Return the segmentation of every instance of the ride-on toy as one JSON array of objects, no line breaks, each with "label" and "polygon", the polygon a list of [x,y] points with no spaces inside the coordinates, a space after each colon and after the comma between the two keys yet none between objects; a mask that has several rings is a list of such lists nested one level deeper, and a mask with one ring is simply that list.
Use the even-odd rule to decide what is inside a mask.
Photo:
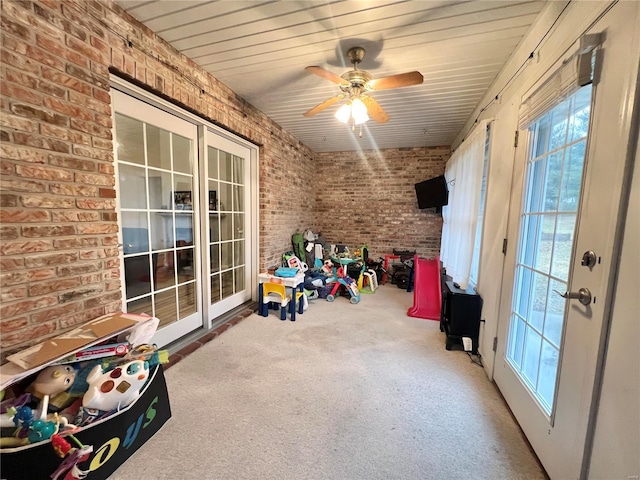
[{"label": "ride-on toy", "polygon": [[348,292],[350,296],[350,301],[353,305],[359,303],[360,299],[360,293],[355,282],[350,277],[345,275],[342,267],[337,268],[334,278],[335,280],[335,284],[331,291],[327,296],[327,301],[333,302],[341,286],[344,286]]}]

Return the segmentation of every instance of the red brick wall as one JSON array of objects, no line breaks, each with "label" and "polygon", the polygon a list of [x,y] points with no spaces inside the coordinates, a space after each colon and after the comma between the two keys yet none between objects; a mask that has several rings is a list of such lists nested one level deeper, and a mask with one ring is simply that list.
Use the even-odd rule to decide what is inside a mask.
[{"label": "red brick wall", "polygon": [[121,308],[119,253],[117,243],[109,67],[115,68],[260,145],[260,264],[264,267],[278,261],[283,250],[289,250],[291,233],[312,226],[307,223],[315,201],[307,187],[312,181],[313,153],[265,116],[160,39],[113,3],[87,0],[41,0],[37,2],[3,0],[1,8],[2,43],[0,81],[0,181],[0,299],[0,343],[3,355],[96,317]]},{"label": "red brick wall", "polygon": [[345,244],[352,248],[368,244],[370,257],[375,258],[392,253],[393,249],[416,250],[420,256],[432,258],[439,254],[442,224],[442,219],[440,215],[430,211],[418,209],[414,184],[421,181],[443,174],[446,161],[450,156],[450,147],[396,148],[381,151],[322,153],[316,153],[317,177],[323,179],[321,187],[316,189],[317,222],[327,242]]}]

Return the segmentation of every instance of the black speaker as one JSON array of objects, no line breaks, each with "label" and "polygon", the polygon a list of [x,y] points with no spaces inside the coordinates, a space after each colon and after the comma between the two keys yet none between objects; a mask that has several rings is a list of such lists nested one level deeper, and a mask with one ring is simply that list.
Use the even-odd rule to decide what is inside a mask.
[{"label": "black speaker", "polygon": [[467,337],[471,338],[473,346],[472,353],[477,353],[477,349],[482,306],[482,298],[472,289],[463,290],[455,286],[452,282],[448,281],[443,284],[443,305],[441,317],[441,329],[447,334],[446,349],[450,351],[453,345],[462,343],[462,337]]}]

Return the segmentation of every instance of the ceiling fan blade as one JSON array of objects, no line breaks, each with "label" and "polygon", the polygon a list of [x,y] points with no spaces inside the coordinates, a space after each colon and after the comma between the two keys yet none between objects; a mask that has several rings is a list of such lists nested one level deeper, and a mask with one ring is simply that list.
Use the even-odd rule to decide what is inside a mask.
[{"label": "ceiling fan blade", "polygon": [[309,110],[302,115],[306,117],[310,117],[320,112],[334,104],[342,99],[346,96],[344,94],[340,94],[326,100],[318,105]]},{"label": "ceiling fan blade", "polygon": [[349,83],[348,81],[333,73],[319,66],[308,66],[304,68],[309,72],[329,80],[337,84],[348,85]]},{"label": "ceiling fan blade", "polygon": [[367,89],[376,91],[414,85],[423,83],[423,77],[421,73],[417,71],[409,72],[370,80],[366,86]]},{"label": "ceiling fan blade", "polygon": [[389,119],[388,115],[382,108],[375,99],[366,95],[360,96],[360,98],[367,108],[367,114],[377,122],[381,124],[386,123]]}]

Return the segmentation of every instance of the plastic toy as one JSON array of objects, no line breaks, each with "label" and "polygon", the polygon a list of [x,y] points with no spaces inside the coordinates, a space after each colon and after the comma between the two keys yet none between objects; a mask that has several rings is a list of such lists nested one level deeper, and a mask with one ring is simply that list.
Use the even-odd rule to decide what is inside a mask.
[{"label": "plastic toy", "polygon": [[[16,420],[21,418],[16,416],[20,409],[31,402],[31,394],[26,393],[14,398],[8,398],[0,403],[0,428],[4,428],[16,426],[17,428]],[[30,407],[28,411],[32,411]]]},{"label": "plastic toy", "polygon": [[34,396],[43,399],[40,408],[40,419],[45,420],[48,410],[50,398],[59,394],[65,391],[71,387],[76,377],[76,370],[72,367],[68,365],[54,365],[45,368],[40,372],[30,387],[33,391]]},{"label": "plastic toy", "polygon": [[57,414],[54,414],[54,421],[47,421],[39,419],[34,420],[34,412],[29,406],[23,406],[18,408],[12,407],[8,409],[7,414],[11,416],[14,424],[17,428],[12,437],[3,437],[0,442],[0,446],[9,447],[21,446],[31,443],[35,443],[47,440],[59,430],[59,424]]},{"label": "plastic toy", "polygon": [[329,260],[325,260],[323,265],[321,269],[321,271],[328,275],[331,275],[333,272],[333,268],[334,266],[332,261],[328,259]]},{"label": "plastic toy", "polygon": [[58,431],[58,426],[57,422],[41,420],[39,419],[33,422],[30,427],[28,431],[28,438],[30,443],[35,443],[47,440]]},{"label": "plastic toy", "polygon": [[[365,245],[356,251],[358,256],[361,258],[361,268],[357,283],[358,290],[362,293],[374,293],[378,286],[377,276],[376,272],[368,267],[369,262],[368,251],[368,247]],[[368,290],[364,288],[368,286]]]},{"label": "plastic toy", "polygon": [[416,255],[414,263],[414,292],[413,306],[407,310],[407,316],[433,320],[440,320],[441,316],[441,305],[442,301],[440,263],[439,257],[432,259],[419,258]]},{"label": "plastic toy", "polygon": [[93,445],[86,446],[81,443],[72,435],[67,436],[80,446],[77,448],[72,447],[68,441],[58,435],[53,435],[51,441],[54,452],[60,457],[65,459],[61,464],[50,476],[51,480],[56,480],[60,479],[62,475],[66,473],[63,480],[79,480],[85,478],[89,474],[89,470],[80,470],[77,464],[86,461],[93,450]]},{"label": "plastic toy", "polygon": [[150,367],[160,364],[168,363],[169,359],[169,354],[168,350],[158,350],[155,344],[143,344],[135,347],[128,353],[124,357],[126,361],[137,360],[146,361]]},{"label": "plastic toy", "polygon": [[12,420],[14,424],[18,429],[22,429],[27,430],[34,420],[35,418],[33,411],[29,406],[23,406],[18,408],[13,416]]},{"label": "plastic toy", "polygon": [[89,387],[82,400],[83,407],[90,409],[97,409],[103,411],[109,411],[124,408],[136,400],[140,394],[140,391],[149,377],[149,365],[147,361],[135,360],[104,373],[101,365],[95,366],[88,375],[87,380]]},{"label": "plastic toy", "polygon": [[298,257],[294,256],[287,260],[287,266],[290,268],[296,268],[300,271],[305,272],[309,269],[308,265],[304,262],[301,261]]},{"label": "plastic toy", "polygon": [[0,447],[5,448],[11,448],[23,446],[30,444],[28,438],[6,437],[2,437],[0,440]]},{"label": "plastic toy", "polygon": [[69,442],[59,435],[55,433],[51,438],[51,444],[54,451],[59,457],[63,458],[70,452],[72,448]]},{"label": "plastic toy", "polygon": [[327,297],[327,301],[332,302],[337,294],[340,287],[343,285],[351,297],[350,299],[350,303],[355,304],[359,303],[360,299],[360,294],[357,287],[355,282],[349,277],[344,274],[343,268],[338,268],[336,272],[335,280],[335,284],[330,293]]},{"label": "plastic toy", "polygon": [[14,407],[12,406],[7,408],[5,413],[2,417],[3,421],[3,427],[15,426],[16,428],[12,436],[2,437],[0,439],[0,447],[16,447],[26,445],[29,443],[28,434],[30,425],[31,425],[34,419],[34,415],[32,409],[27,406]]}]

